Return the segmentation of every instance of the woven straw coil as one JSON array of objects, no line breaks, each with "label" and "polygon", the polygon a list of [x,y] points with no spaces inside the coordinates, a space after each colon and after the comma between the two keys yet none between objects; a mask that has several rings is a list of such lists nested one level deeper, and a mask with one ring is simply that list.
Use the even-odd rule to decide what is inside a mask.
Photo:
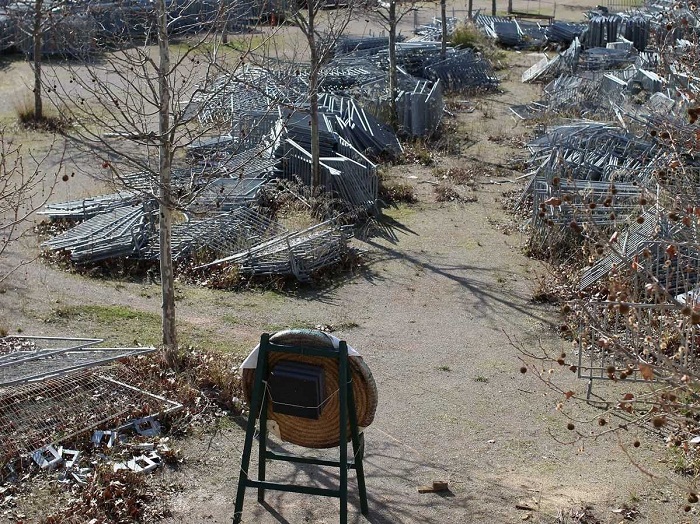
[{"label": "woven straw coil", "polygon": [[[292,354],[270,353],[269,358],[268,370],[272,369],[276,363],[282,360],[306,363],[322,367],[324,371],[324,403],[319,419],[311,419],[277,413],[272,410],[272,402],[267,402],[267,417],[278,424],[282,440],[298,445],[310,448],[326,448],[339,446],[339,420],[340,414],[338,368],[337,359]],[[374,418],[378,401],[377,387],[371,372],[360,355],[348,357],[358,424],[362,428],[370,425]],[[269,337],[272,343],[295,346],[333,349],[332,340],[324,332],[304,329],[293,329],[279,332]],[[250,406],[255,376],[255,368],[244,368],[242,372],[243,392]],[[350,440],[350,430],[348,422],[347,440]]]}]

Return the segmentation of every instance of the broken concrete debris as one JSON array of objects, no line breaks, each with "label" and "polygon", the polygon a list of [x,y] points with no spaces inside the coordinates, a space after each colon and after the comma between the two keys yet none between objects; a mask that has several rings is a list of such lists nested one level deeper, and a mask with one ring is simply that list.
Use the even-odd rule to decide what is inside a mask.
[{"label": "broken concrete debris", "polygon": [[[60,468],[58,475],[59,480],[66,482],[76,482],[84,484],[97,463],[109,463],[114,471],[121,469],[127,469],[135,473],[149,473],[161,465],[161,453],[171,453],[167,438],[158,438],[160,431],[160,424],[152,416],[131,421],[114,430],[96,430],[91,437],[91,441],[97,450],[103,447],[110,449],[110,458],[103,454],[98,453],[99,462],[92,461],[92,467],[80,467],[83,456],[82,452],[49,444],[31,453],[32,460],[43,470],[53,471]],[[131,438],[125,433],[132,429],[140,439],[146,437],[155,439],[147,442],[139,441],[131,442]],[[125,454],[131,454],[131,458],[121,459]]]}]

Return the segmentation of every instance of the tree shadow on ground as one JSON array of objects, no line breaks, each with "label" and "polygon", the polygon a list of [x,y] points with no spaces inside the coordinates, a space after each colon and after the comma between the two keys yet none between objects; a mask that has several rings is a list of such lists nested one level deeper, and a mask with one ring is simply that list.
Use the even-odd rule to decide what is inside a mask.
[{"label": "tree shadow on ground", "polygon": [[[399,522],[419,522],[429,524],[441,524],[448,515],[455,518],[468,515],[472,522],[494,521],[493,507],[503,505],[526,493],[513,493],[511,488],[485,476],[473,475],[473,471],[454,473],[442,465],[436,464],[397,441],[376,438],[380,434],[370,429],[372,436],[368,441],[364,462],[369,512],[366,516],[361,515],[359,495],[355,471],[350,471],[348,483],[348,521],[353,523],[392,524]],[[291,524],[302,521],[316,521],[337,518],[340,503],[332,498],[319,504],[319,497],[276,491],[266,491],[266,501],[261,504],[257,504],[257,489],[247,488],[243,511],[244,520],[259,521],[271,517],[281,524]],[[304,464],[269,461],[266,466],[267,480],[281,484],[306,485],[328,489],[339,489],[338,469]],[[274,451],[333,459],[337,459],[338,449],[322,450],[311,450],[284,443],[268,440],[269,448]],[[417,487],[437,478],[448,478],[452,475],[459,485],[444,493],[418,493]],[[249,473],[251,479],[257,478],[256,447],[255,443]]]},{"label": "tree shadow on ground", "polygon": [[[522,295],[510,290],[492,276],[497,272],[489,267],[487,258],[483,266],[442,262],[439,256],[423,254],[412,254],[394,247],[399,243],[399,233],[418,236],[417,232],[390,217],[382,215],[361,240],[372,249],[372,254],[367,256],[366,263],[359,272],[347,273],[331,280],[325,286],[301,289],[295,294],[296,298],[312,301],[331,302],[334,291],[353,280],[361,278],[375,286],[392,278],[371,269],[371,265],[379,262],[398,261],[412,265],[436,276],[447,278],[461,287],[478,301],[474,310],[481,316],[495,316],[499,307],[514,311],[540,321],[548,322],[547,315],[535,308]],[[497,275],[513,280],[522,280],[523,276],[515,271],[499,269]]]}]

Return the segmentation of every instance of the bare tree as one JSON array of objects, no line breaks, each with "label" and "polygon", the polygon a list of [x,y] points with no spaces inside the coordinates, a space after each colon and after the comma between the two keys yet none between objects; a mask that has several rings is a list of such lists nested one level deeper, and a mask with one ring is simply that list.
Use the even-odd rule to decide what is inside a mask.
[{"label": "bare tree", "polygon": [[[124,22],[114,26],[102,23],[111,47],[97,62],[70,66],[68,75],[56,69],[48,80],[53,87],[52,100],[75,124],[67,132],[68,138],[91,153],[115,181],[128,188],[145,192],[159,204],[158,220],[164,354],[169,365],[175,366],[178,345],[175,321],[175,289],[171,242],[173,214],[184,206],[191,194],[185,186],[174,187],[172,176],[174,165],[184,159],[188,146],[204,136],[230,131],[230,124],[214,121],[202,126],[199,117],[207,104],[226,88],[227,82],[215,83],[222,74],[242,67],[246,54],[222,46],[222,29],[233,17],[230,6],[217,2],[187,2],[177,6],[162,0],[154,0],[153,12],[129,13]],[[197,94],[201,100],[199,104],[190,103]],[[141,174],[135,181],[132,173]]]},{"label": "bare tree", "polygon": [[42,171],[41,167],[45,164],[46,156],[38,159],[33,157],[29,151],[25,152],[21,145],[16,144],[0,129],[0,258],[3,262],[0,272],[0,283],[5,282],[13,272],[32,261],[33,257],[17,256],[10,260],[6,256],[10,247],[32,231],[32,215],[46,203],[53,191],[57,178],[55,174],[52,176]]},{"label": "bare tree", "polygon": [[402,2],[398,2],[398,0],[389,0],[370,9],[368,14],[378,22],[387,32],[389,40],[388,45],[389,65],[388,76],[389,90],[388,88],[389,108],[389,118],[391,125],[395,127],[397,124],[397,111],[396,100],[398,96],[398,85],[397,64],[396,47],[398,35],[398,29],[399,25],[408,14],[417,10],[416,1]]},{"label": "bare tree", "polygon": [[43,100],[44,88],[42,78],[43,59],[46,53],[63,55],[78,51],[84,52],[91,37],[88,18],[77,16],[72,10],[67,0],[20,0],[11,5],[7,12],[13,20],[13,24],[15,28],[14,43],[29,59],[34,74],[33,93],[33,112],[29,120],[38,123],[43,122],[45,118]]},{"label": "bare tree", "polygon": [[334,9],[321,11],[328,6],[327,0],[307,0],[306,6],[295,11],[293,18],[307,40],[309,53],[309,82],[308,87],[311,127],[312,183],[313,188],[320,186],[320,159],[318,109],[318,101],[321,69],[323,65],[331,56],[335,45],[338,39],[345,31],[351,19],[353,10],[351,3],[345,4],[342,9],[337,2],[333,5]]},{"label": "bare tree", "polygon": [[446,58],[447,42],[447,27],[446,4],[446,0],[440,0],[441,18],[441,57],[443,60]]}]

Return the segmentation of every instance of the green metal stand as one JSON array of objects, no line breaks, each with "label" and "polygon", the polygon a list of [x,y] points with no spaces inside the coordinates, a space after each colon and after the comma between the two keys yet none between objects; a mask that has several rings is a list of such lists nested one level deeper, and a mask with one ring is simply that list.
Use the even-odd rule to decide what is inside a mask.
[{"label": "green metal stand", "polygon": [[[341,341],[338,350],[321,349],[298,346],[279,345],[270,342],[270,334],[262,334],[261,339],[242,459],[233,520],[233,524],[241,522],[246,487],[258,488],[258,502],[264,502],[265,489],[340,498],[340,524],[347,524],[348,480],[348,469],[356,469],[362,515],[368,515],[368,508],[363,466],[364,444],[364,435],[359,433],[351,379],[348,363],[348,353],[346,341]],[[274,452],[267,449],[267,397],[265,389],[265,382],[268,376],[268,355],[273,352],[314,356],[337,359],[339,368],[339,400],[340,406],[339,429],[339,460],[326,460]],[[291,484],[283,484],[266,481],[266,460],[274,460],[339,468],[340,472],[339,489],[331,489]],[[258,468],[258,480],[251,479],[248,474],[255,430],[255,423],[258,413],[260,417]],[[354,458],[348,459],[348,443],[345,437],[348,420],[350,424]]]}]

